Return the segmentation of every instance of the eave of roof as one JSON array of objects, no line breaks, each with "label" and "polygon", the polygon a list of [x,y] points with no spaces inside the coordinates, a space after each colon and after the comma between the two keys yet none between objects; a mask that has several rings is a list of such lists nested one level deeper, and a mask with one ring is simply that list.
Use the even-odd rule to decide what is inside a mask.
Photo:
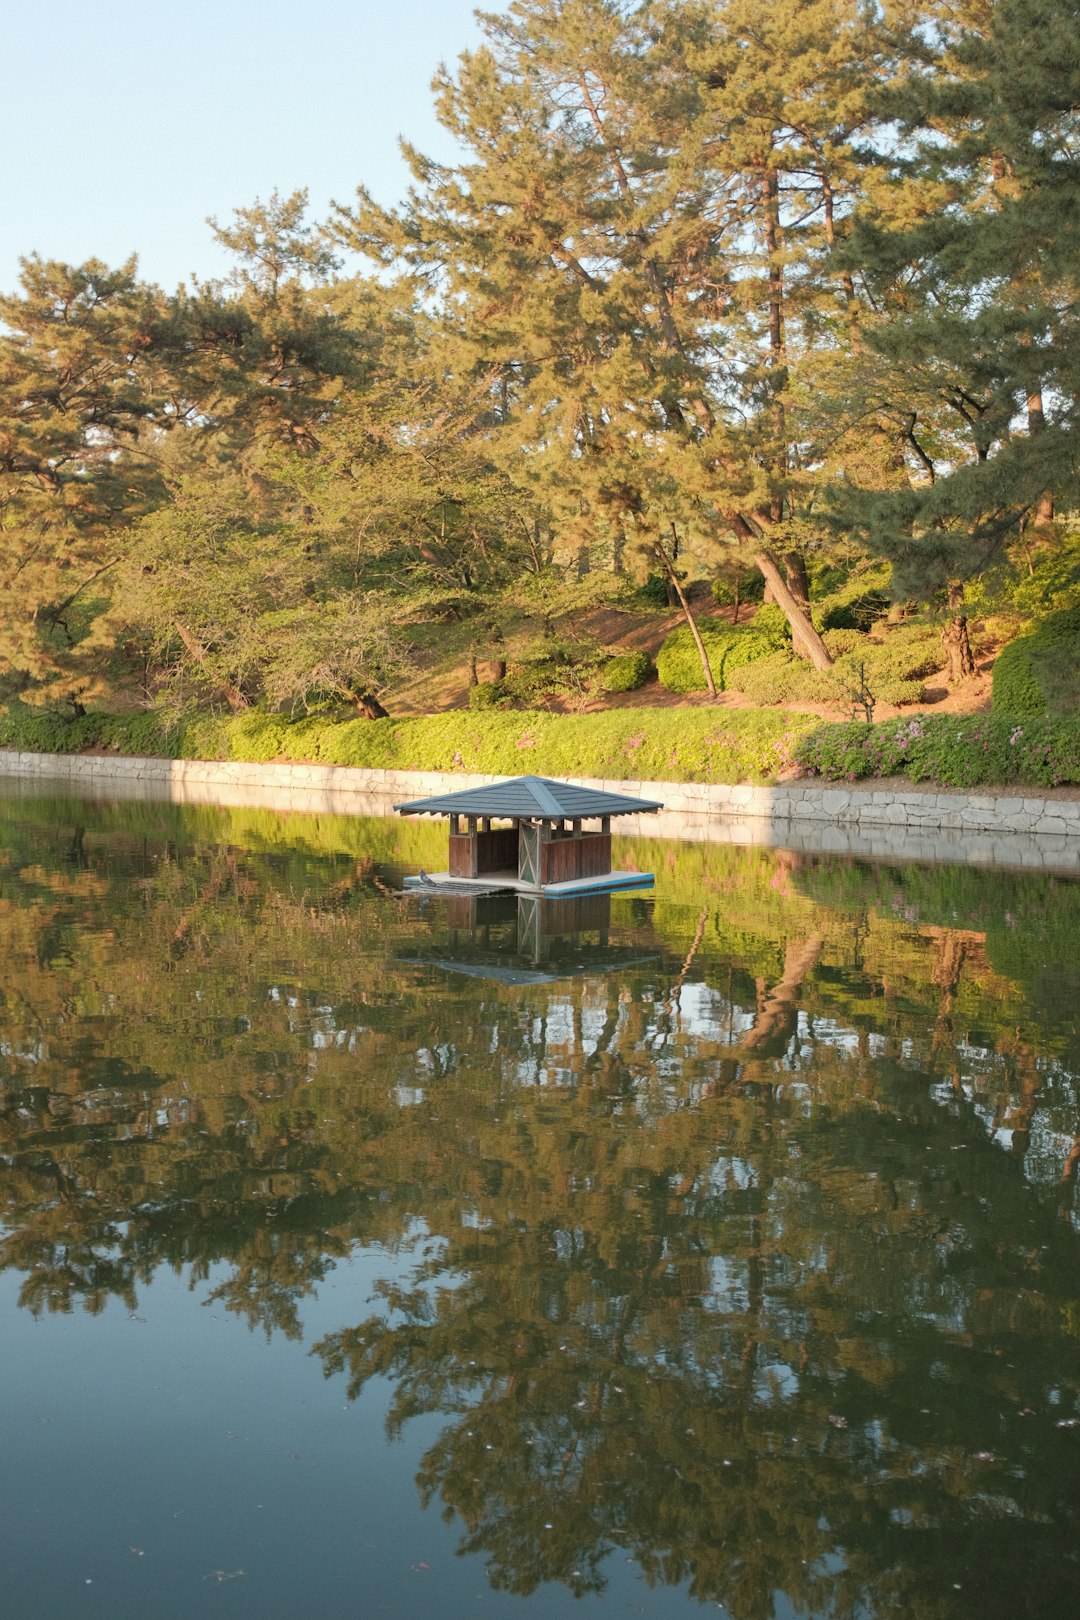
[{"label": "eave of roof", "polygon": [[514,819],[533,818],[553,820],[593,819],[597,817],[654,812],[663,808],[662,803],[629,795],[611,793],[543,777],[523,776],[518,778],[502,779],[485,786],[396,804],[392,808],[400,813],[446,815],[460,814]]}]

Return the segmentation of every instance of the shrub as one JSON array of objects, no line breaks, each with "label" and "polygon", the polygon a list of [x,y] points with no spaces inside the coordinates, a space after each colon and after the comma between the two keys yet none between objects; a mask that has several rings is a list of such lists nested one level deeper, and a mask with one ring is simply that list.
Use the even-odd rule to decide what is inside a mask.
[{"label": "shrub", "polygon": [[[705,623],[699,627],[717,690],[722,691],[737,683],[729,678],[734,671],[777,650],[782,640],[767,628],[759,628],[756,617],[753,624],[743,627],[733,627],[725,624]],[[698,651],[688,626],[680,626],[667,637],[660,649],[656,661],[659,681],[669,690],[682,694],[706,689],[706,685]]]},{"label": "shrub", "polygon": [[924,624],[912,624],[894,628],[879,642],[864,639],[835,660],[833,674],[844,700],[859,683],[859,665],[864,665],[867,685],[878,702],[896,705],[919,701],[922,696],[924,679],[942,666],[942,650],[936,626]]},{"label": "shrub", "polygon": [[776,603],[764,603],[755,612],[752,622],[753,630],[770,638],[774,645],[778,648],[791,644],[791,630],[787,619],[781,608]]},{"label": "shrub", "polygon": [[335,720],[314,715],[297,721],[253,710],[239,717],[192,716],[166,729],[158,715],[113,716],[93,714],[69,720],[16,705],[0,713],[0,745],[32,751],[74,752],[89,747],[111,747],[129,754],[156,752],[177,758],[311,761],[383,769],[460,771],[513,776],[528,772],[572,777],[736,783],[773,781],[793,763],[809,774],[840,781],[895,774],[956,787],[1013,783],[1044,787],[1080,781],[1080,721],[1015,721],[1002,717],[913,716],[876,725],[822,723],[812,716],[775,709],[728,710],[705,706],[680,711],[640,709],[569,715],[546,712],[463,711],[399,720]]},{"label": "shrub", "polygon": [[762,602],[765,586],[764,578],[757,569],[748,569],[740,575],[735,572],[722,574],[712,580],[710,590],[714,601],[721,606],[734,606],[736,595],[735,585],[738,581],[738,597],[740,605],[758,603]]},{"label": "shrub", "polygon": [[494,709],[509,706],[511,698],[503,681],[484,681],[471,687],[469,693],[469,707],[474,711]]},{"label": "shrub", "polygon": [[779,651],[739,671],[737,680],[732,683],[755,703],[772,704],[788,702],[835,702],[841,700],[842,695],[832,670],[819,671],[810,664],[788,652]]},{"label": "shrub", "polygon": [[854,630],[865,631],[887,613],[890,605],[889,599],[882,592],[871,590],[840,600],[832,599],[822,603],[816,616],[822,630]]},{"label": "shrub", "polygon": [[616,693],[635,690],[645,684],[650,672],[651,662],[647,653],[639,649],[634,649],[612,656],[603,666],[600,679],[603,690],[610,693]]},{"label": "shrub", "polygon": [[795,740],[816,723],[813,717],[758,710],[733,711],[702,707],[673,713],[670,709],[615,710],[586,714],[556,714],[546,711],[458,711],[406,719],[338,720],[313,715],[298,720],[254,710],[237,717],[192,716],[165,734],[156,715],[117,717],[93,714],[75,722],[38,714],[0,712],[0,745],[73,753],[106,739],[126,753],[145,752],[152,727],[169,745],[157,751],[184,758],[273,759],[378,768],[477,772],[512,776],[528,773],[597,778],[727,782],[769,781],[791,763]]},{"label": "shrub", "polygon": [[[27,752],[75,753],[103,749],[127,754],[180,758],[228,758],[228,744],[224,727],[227,723],[205,713],[172,722],[151,710],[122,717],[96,712],[74,718],[15,702],[0,711],[0,747]],[[257,757],[271,758],[265,751]]]},{"label": "shrub", "polygon": [[995,659],[992,677],[992,705],[995,712],[1008,717],[1064,716],[1074,712],[1080,704],[1080,608],[1075,606],[1048,616],[1034,633],[1010,642]]},{"label": "shrub", "polygon": [[935,781],[950,787],[970,787],[982,784],[1056,786],[1080,781],[1080,721],[1032,721],[1022,725],[1001,716],[924,716],[896,719],[872,726],[856,723],[820,726],[799,739],[795,751],[796,763],[808,774],[846,781],[900,774],[914,781]]},{"label": "shrub", "polygon": [[588,696],[607,657],[605,651],[591,638],[561,638],[545,634],[524,647],[500,685],[505,706],[524,708],[538,707],[553,699],[573,702]]},{"label": "shrub", "polygon": [[866,682],[877,701],[897,705],[918,701],[922,696],[923,678],[941,666],[941,648],[934,626],[912,624],[891,629],[883,641],[873,641],[857,631],[826,631],[825,640],[836,661],[830,670],[818,671],[810,663],[786,653],[774,654],[742,670],[731,683],[753,701],[763,703],[790,702],[847,703],[859,683],[859,664],[865,665]]},{"label": "shrub", "polygon": [[863,632],[852,629],[833,629],[822,632],[822,639],[834,659],[858,648],[865,648],[867,643]]},{"label": "shrub", "polygon": [[859,569],[840,581],[838,571],[822,570],[814,575],[815,590],[822,593],[814,601],[812,607],[813,622],[820,632],[828,630],[867,630],[888,611],[890,604],[887,591],[891,570],[881,564]]},{"label": "shrub", "polygon": [[637,597],[643,606],[667,608],[669,605],[668,584],[665,576],[658,572],[651,572],[637,590]]}]

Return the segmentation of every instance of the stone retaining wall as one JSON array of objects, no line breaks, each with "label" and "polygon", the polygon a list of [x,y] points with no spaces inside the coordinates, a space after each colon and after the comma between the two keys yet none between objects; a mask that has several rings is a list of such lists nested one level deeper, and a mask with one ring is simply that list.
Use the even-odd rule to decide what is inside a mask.
[{"label": "stone retaining wall", "polygon": [[[937,791],[887,790],[808,783],[772,786],[639,782],[577,778],[584,785],[623,794],[662,799],[665,811],[621,819],[618,830],[628,835],[755,843],[894,859],[970,861],[1080,871],[1080,799],[1052,798],[1029,793],[1004,796]],[[52,755],[0,750],[0,774],[30,783],[50,778],[102,796],[165,798],[179,802],[360,814],[386,814],[394,802],[486,784],[494,778],[458,772],[413,772],[324,765],[173,760],[105,755]]]}]

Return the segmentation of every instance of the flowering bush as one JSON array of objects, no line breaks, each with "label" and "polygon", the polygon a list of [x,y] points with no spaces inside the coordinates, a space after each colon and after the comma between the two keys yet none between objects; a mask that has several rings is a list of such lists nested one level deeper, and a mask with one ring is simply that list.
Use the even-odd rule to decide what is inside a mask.
[{"label": "flowering bush", "polygon": [[794,759],[804,773],[833,780],[852,780],[901,775],[913,781],[934,781],[949,787],[971,787],[985,784],[1051,786],[1080,782],[1080,721],[1016,721],[991,714],[969,717],[919,715],[870,726],[856,723],[820,726],[798,740]]},{"label": "flowering bush", "polygon": [[515,775],[526,769],[547,775],[730,783],[775,781],[795,767],[810,776],[851,781],[893,774],[963,788],[982,784],[1048,786],[1080,782],[1080,720],[1059,721],[916,715],[874,725],[821,723],[811,715],[775,709],[619,709],[587,714],[507,711],[494,708],[399,719],[339,720],[314,715],[299,720],[255,710],[233,717],[193,715],[168,728],[155,713],[119,716],[96,713],[69,719],[14,704],[0,711],[0,748],[62,753],[94,749],[192,759],[289,760],[386,768],[453,770]]}]

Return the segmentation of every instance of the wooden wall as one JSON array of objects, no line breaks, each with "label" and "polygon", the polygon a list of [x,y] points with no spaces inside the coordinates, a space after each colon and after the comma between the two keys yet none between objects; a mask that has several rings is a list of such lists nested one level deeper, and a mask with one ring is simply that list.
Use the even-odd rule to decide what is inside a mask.
[{"label": "wooden wall", "polygon": [[[540,846],[540,883],[547,885],[606,875],[611,869],[611,832],[560,833],[549,833]],[[450,833],[448,870],[452,877],[475,878],[498,872],[519,872],[518,826]]]},{"label": "wooden wall", "polygon": [[542,860],[541,882],[546,885],[608,874],[611,868],[611,837],[609,833],[586,833],[575,836],[555,839],[541,846]]},{"label": "wooden wall", "polygon": [[473,878],[500,871],[518,872],[518,834],[516,825],[512,827],[461,833],[450,831],[448,872],[454,877]]}]

